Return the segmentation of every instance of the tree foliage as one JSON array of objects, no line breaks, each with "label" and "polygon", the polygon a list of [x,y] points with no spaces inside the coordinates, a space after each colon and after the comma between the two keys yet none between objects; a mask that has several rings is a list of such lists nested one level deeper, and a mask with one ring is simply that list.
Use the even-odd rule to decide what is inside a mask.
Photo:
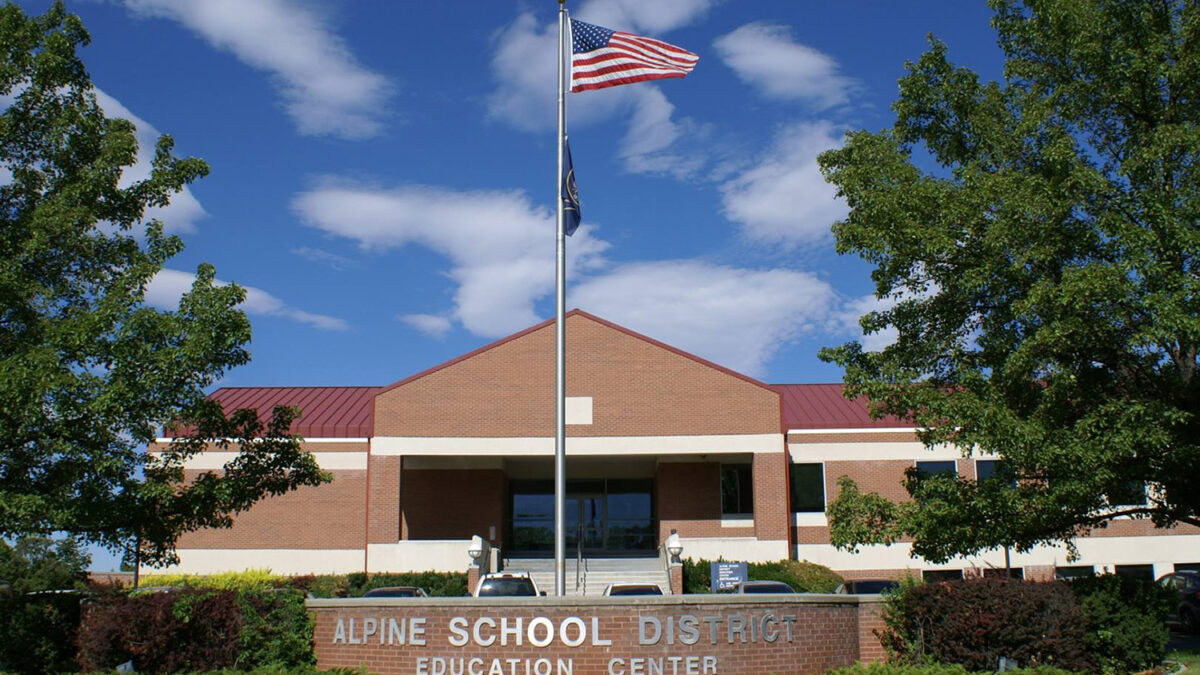
[{"label": "tree foliage", "polygon": [[877,496],[843,489],[832,528],[836,543],[846,546],[912,536],[914,552],[934,561],[1003,544],[1019,548],[1064,541],[1121,516],[1148,518],[1160,526],[1200,522],[1200,381],[1196,373],[1200,326],[1200,175],[1200,4],[1183,0],[991,0],[1000,47],[1006,59],[1003,82],[982,82],[974,71],[951,64],[947,46],[935,40],[901,80],[893,129],[850,133],[843,147],[821,155],[821,168],[850,206],[849,216],[834,227],[839,252],[857,254],[874,266],[872,277],[884,308],[862,317],[865,332],[895,329],[897,341],[878,352],[866,352],[857,342],[822,351],[822,357],[844,367],[848,395],[869,397],[877,411],[911,419],[926,444],[953,443],[966,451],[996,453],[1011,473],[1005,480],[905,480],[913,501],[885,506]]},{"label": "tree foliage", "polygon": [[[247,410],[226,418],[218,406],[204,401],[203,389],[248,358],[249,323],[238,307],[245,295],[240,287],[216,283],[212,266],[200,265],[195,283],[174,311],[162,312],[143,303],[148,282],[183,245],[178,237],[165,235],[160,222],[146,218],[147,208],[164,206],[184,185],[208,173],[201,159],[173,157],[170,137],[159,138],[149,176],[139,180],[121,180],[136,158],[137,144],[132,123],[104,116],[77,50],[90,40],[79,20],[56,3],[43,17],[28,17],[13,3],[0,8],[0,536],[64,531],[117,550],[140,538],[144,560],[168,561],[181,531],[229,524],[229,516],[261,497],[327,479],[287,430],[297,411],[281,410],[265,425]],[[184,484],[183,460],[216,440],[249,443],[255,452],[242,452],[223,475],[207,474]],[[145,452],[157,425],[175,420],[187,425],[193,435],[156,459]]]}]

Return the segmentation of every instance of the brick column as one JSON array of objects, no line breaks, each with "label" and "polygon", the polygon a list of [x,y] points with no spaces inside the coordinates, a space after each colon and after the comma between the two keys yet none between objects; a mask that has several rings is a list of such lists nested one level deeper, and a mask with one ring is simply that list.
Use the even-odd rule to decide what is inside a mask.
[{"label": "brick column", "polygon": [[788,540],[790,508],[787,481],[787,455],[781,451],[769,453],[754,453],[753,458],[754,505],[755,536],[760,540]]},{"label": "brick column", "polygon": [[684,593],[683,584],[683,566],[680,564],[669,564],[669,573],[670,593],[673,595],[681,595]]}]

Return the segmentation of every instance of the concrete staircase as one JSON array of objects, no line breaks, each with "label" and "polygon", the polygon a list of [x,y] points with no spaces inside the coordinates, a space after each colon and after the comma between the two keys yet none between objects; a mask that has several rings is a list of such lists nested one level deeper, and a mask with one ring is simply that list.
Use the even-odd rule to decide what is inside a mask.
[{"label": "concrete staircase", "polygon": [[[582,571],[579,575],[580,588],[576,590],[576,560],[572,558],[567,559],[566,586],[567,595],[584,596],[600,596],[610,583],[645,582],[657,584],[669,595],[669,577],[660,558],[656,557],[641,558],[584,558]],[[528,571],[540,590],[552,596],[554,591],[554,560],[545,558],[505,559],[504,571]]]}]

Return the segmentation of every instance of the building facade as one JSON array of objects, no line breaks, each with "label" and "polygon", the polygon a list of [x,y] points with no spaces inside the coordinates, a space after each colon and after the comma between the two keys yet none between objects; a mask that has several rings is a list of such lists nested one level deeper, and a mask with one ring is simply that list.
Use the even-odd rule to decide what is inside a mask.
[{"label": "building facade", "polygon": [[[672,530],[681,537],[685,557],[756,561],[796,558],[827,565],[849,578],[895,576],[911,570],[931,576],[982,573],[1004,567],[1004,552],[996,551],[936,566],[911,556],[908,544],[869,547],[854,554],[832,548],[824,506],[836,496],[836,478],[848,474],[863,489],[901,500],[907,496],[900,482],[909,466],[985,478],[995,467],[994,457],[966,457],[955,447],[927,449],[896,419],[871,420],[863,402],[843,399],[840,385],[768,385],[578,310],[566,317],[567,549],[591,557],[653,556]],[[190,533],[180,540],[177,571],[201,573],[266,567],[280,574],[465,570],[468,541],[477,534],[509,558],[546,556],[554,549],[554,323],[540,324],[384,387],[223,388],[211,395],[227,409],[252,408],[267,416],[275,405],[299,406],[303,414],[292,429],[334,481],[265,500],[236,517],[233,528]],[[1183,526],[1161,531],[1145,520],[1121,520],[1076,542],[1083,559],[1069,563],[1065,549],[1048,547],[1012,556],[1011,565],[1030,577],[1104,569],[1151,576],[1200,562],[1200,528]],[[232,455],[209,451],[188,461],[189,472],[218,470]]]}]

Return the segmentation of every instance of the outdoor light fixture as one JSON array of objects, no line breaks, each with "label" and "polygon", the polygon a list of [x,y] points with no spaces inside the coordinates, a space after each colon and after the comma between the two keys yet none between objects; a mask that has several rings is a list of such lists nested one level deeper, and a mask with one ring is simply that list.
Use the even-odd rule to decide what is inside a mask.
[{"label": "outdoor light fixture", "polygon": [[472,560],[477,564],[484,551],[484,543],[482,539],[479,535],[473,535],[468,549],[468,553]]},{"label": "outdoor light fixture", "polygon": [[681,563],[680,555],[683,549],[683,547],[677,532],[673,529],[668,537],[666,541],[666,547],[667,551],[670,555],[670,562],[676,564]]}]

